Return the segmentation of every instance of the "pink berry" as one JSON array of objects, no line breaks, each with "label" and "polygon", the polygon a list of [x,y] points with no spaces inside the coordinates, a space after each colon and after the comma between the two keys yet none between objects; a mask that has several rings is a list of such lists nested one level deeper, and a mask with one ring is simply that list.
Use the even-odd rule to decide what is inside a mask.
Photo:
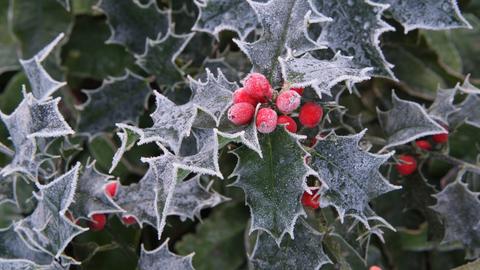
[{"label": "pink berry", "polygon": [[124,216],[122,218],[123,223],[127,225],[131,225],[136,223],[136,219],[132,216],[128,215]]},{"label": "pink berry", "polygon": [[303,95],[304,89],[303,87],[293,87],[289,89],[296,92],[300,95],[301,96]]},{"label": "pink berry", "polygon": [[447,142],[448,140],[449,134],[447,133],[443,133],[441,134],[437,134],[432,136],[433,141],[439,144],[442,144]]},{"label": "pink berry", "polygon": [[292,112],[298,108],[300,104],[301,100],[301,97],[297,92],[290,90],[280,93],[276,100],[276,105],[279,111],[285,114],[288,114]]},{"label": "pink berry", "polygon": [[106,221],[107,219],[105,214],[94,214],[91,216],[91,220],[92,220],[89,225],[90,229],[93,231],[99,231],[103,230],[106,224]]},{"label": "pink berry", "polygon": [[105,191],[109,197],[113,198],[115,195],[117,191],[118,186],[118,182],[116,181],[111,181],[105,185]]},{"label": "pink berry", "polygon": [[427,140],[418,140],[414,143],[416,144],[418,148],[428,151],[429,151],[433,148],[432,147],[431,143]]},{"label": "pink berry", "polygon": [[371,270],[382,270],[382,268],[378,266],[374,265],[375,266],[372,266],[368,269]]},{"label": "pink berry", "polygon": [[413,157],[409,155],[401,155],[399,158],[400,162],[396,164],[395,169],[396,167],[396,169],[400,175],[409,175],[415,172],[417,167],[417,162],[414,157]]},{"label": "pink berry", "polygon": [[255,108],[252,104],[244,102],[240,103],[238,103],[233,105],[228,111],[228,118],[233,124],[238,125],[244,125],[250,123],[255,113]]},{"label": "pink berry", "polygon": [[261,133],[265,133],[265,134],[273,132],[275,130],[277,123],[277,113],[273,110],[269,108],[261,108],[258,112],[256,120],[256,124],[257,130]]},{"label": "pink berry", "polygon": [[254,106],[256,106],[258,102],[255,98],[251,97],[245,90],[244,88],[238,88],[233,94],[233,102],[234,104],[246,102],[251,104]]},{"label": "pink berry", "polygon": [[277,125],[281,125],[286,124],[286,129],[291,132],[294,133],[298,132],[297,131],[297,125],[293,118],[292,118],[288,116],[282,115],[280,116],[279,116],[277,121]]},{"label": "pink berry", "polygon": [[321,106],[313,102],[307,102],[301,107],[299,115],[299,120],[302,125],[308,128],[313,128],[319,124],[323,116],[323,110]]},{"label": "pink berry", "polygon": [[258,101],[264,103],[271,99],[273,94],[273,90],[267,78],[263,75],[259,73],[252,73],[245,79],[244,84],[244,88],[247,93]]}]

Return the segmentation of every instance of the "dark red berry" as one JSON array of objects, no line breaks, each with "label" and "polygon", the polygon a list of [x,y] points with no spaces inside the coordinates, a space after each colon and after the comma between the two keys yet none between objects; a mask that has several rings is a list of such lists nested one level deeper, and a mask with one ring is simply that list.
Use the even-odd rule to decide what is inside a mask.
[{"label": "dark red berry", "polygon": [[318,188],[313,189],[313,188],[309,190],[313,193],[311,194],[309,194],[305,191],[302,196],[301,201],[304,206],[313,208],[314,209],[320,208],[319,207],[320,205],[319,200],[320,196],[321,195],[317,194]]},{"label": "dark red berry", "polygon": [[251,104],[254,106],[256,106],[258,102],[255,98],[251,97],[245,90],[244,88],[238,88],[233,94],[233,102],[234,104],[246,102]]},{"label": "dark red berry", "polygon": [[449,134],[447,133],[443,133],[441,134],[437,134],[432,136],[432,140],[437,143],[440,144],[446,143],[448,140],[448,138]]},{"label": "dark red berry", "polygon": [[323,110],[321,106],[317,104],[312,102],[308,102],[303,105],[300,110],[299,116],[299,120],[302,125],[309,128],[313,128],[319,124],[323,116]]},{"label": "dark red berry", "polygon": [[414,157],[409,155],[402,155],[399,157],[399,161],[401,161],[395,165],[396,169],[400,175],[409,175],[415,172],[417,167],[417,163]]},{"label": "dark red berry", "polygon": [[136,219],[132,216],[128,215],[124,216],[122,218],[123,223],[127,225],[131,225],[136,223]]},{"label": "dark red berry", "polygon": [[298,132],[297,131],[297,125],[294,119],[288,116],[282,115],[278,117],[277,124],[278,125],[286,124],[286,129],[291,132],[294,133]]},{"label": "dark red berry", "polygon": [[103,230],[106,224],[107,219],[105,214],[93,214],[91,217],[91,221],[89,225],[90,229],[93,231],[99,231]]},{"label": "dark red berry", "polygon": [[269,108],[261,108],[258,112],[257,114],[256,123],[257,130],[261,133],[266,133],[264,134],[270,133],[274,131],[276,127],[278,118],[277,113],[273,110]]},{"label": "dark red berry", "polygon": [[303,87],[293,87],[289,89],[296,92],[300,95],[301,96],[303,95],[304,89]]},{"label": "dark red berry", "polygon": [[255,113],[255,108],[252,104],[244,102],[243,103],[239,103],[232,105],[228,111],[228,118],[233,124],[238,125],[244,125],[250,123]]},{"label": "dark red berry", "polygon": [[244,84],[244,88],[247,93],[258,101],[264,103],[271,99],[273,94],[273,90],[267,78],[263,75],[259,73],[252,73],[245,79]]},{"label": "dark red berry", "polygon": [[289,90],[287,91],[281,92],[278,96],[276,100],[276,105],[279,111],[285,114],[289,114],[295,110],[300,106],[301,98],[301,97],[298,93],[294,91]]},{"label": "dark red berry", "polygon": [[418,140],[414,143],[416,144],[418,148],[428,151],[429,151],[433,148],[432,147],[431,143],[427,140]]},{"label": "dark red berry", "polygon": [[105,191],[108,196],[112,198],[114,197],[117,191],[118,186],[118,182],[116,181],[111,181],[105,185]]}]

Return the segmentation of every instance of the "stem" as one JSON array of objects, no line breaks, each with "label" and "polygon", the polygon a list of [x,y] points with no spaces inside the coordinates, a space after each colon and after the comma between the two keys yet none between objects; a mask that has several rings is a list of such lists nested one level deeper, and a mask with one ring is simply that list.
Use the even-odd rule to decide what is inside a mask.
[{"label": "stem", "polygon": [[434,152],[430,152],[430,153],[432,157],[446,162],[452,165],[460,166],[466,170],[476,174],[480,174],[480,167],[476,165],[459,159],[449,156],[439,153]]}]

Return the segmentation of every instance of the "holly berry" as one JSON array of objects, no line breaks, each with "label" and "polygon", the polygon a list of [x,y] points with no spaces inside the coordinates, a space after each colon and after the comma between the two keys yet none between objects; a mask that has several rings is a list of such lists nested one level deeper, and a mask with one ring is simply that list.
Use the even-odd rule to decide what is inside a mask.
[{"label": "holly berry", "polygon": [[448,135],[450,134],[446,133],[441,133],[443,134],[437,134],[432,136],[433,141],[439,144],[442,144],[447,142],[448,140]]},{"label": "holly berry", "polygon": [[277,125],[281,125],[286,124],[286,129],[291,132],[294,133],[298,132],[297,131],[297,125],[293,118],[292,118],[288,116],[282,115],[280,116],[279,116],[277,121]]},{"label": "holly berry", "polygon": [[251,121],[253,117],[255,112],[255,108],[252,104],[244,102],[240,103],[238,103],[233,105],[228,111],[228,118],[233,124],[238,125],[243,125],[247,124]]},{"label": "holly berry", "polygon": [[233,94],[233,102],[234,104],[246,102],[251,104],[254,106],[256,106],[258,102],[257,100],[249,95],[244,88],[238,88]]},{"label": "holly berry", "polygon": [[136,223],[136,219],[132,216],[128,215],[124,216],[122,218],[123,223],[127,225],[131,225]]},{"label": "holly berry", "polygon": [[375,266],[372,266],[368,269],[371,270],[382,270],[382,268],[378,266],[374,265]]},{"label": "holly berry", "polygon": [[261,108],[258,112],[256,120],[256,124],[257,130],[261,133],[265,133],[265,134],[273,132],[275,130],[277,123],[277,118],[278,120],[277,114],[275,111],[269,108]]},{"label": "holly berry", "polygon": [[416,144],[418,148],[428,151],[429,151],[433,148],[432,147],[431,143],[427,140],[418,140],[414,143]]},{"label": "holly berry", "polygon": [[417,167],[417,163],[414,157],[409,155],[401,155],[399,158],[400,162],[396,164],[395,169],[396,167],[396,169],[400,175],[409,175],[415,172]]},{"label": "holly berry", "polygon": [[318,207],[320,206],[319,199],[320,195],[318,194],[317,193],[318,189],[311,189],[312,194],[309,194],[305,191],[302,196],[301,201],[304,206],[313,208],[314,209],[320,208]]},{"label": "holly berry", "polygon": [[303,95],[304,89],[303,87],[293,87],[289,89],[296,92],[300,95],[301,96]]},{"label": "holly berry", "polygon": [[263,103],[271,99],[273,94],[273,90],[267,78],[263,75],[259,73],[252,73],[245,79],[244,84],[244,89],[250,96]]},{"label": "holly berry", "polygon": [[117,191],[118,186],[118,182],[116,181],[111,181],[105,185],[105,191],[110,198],[113,198],[115,195]]},{"label": "holly berry", "polygon": [[103,230],[106,224],[107,219],[105,214],[93,214],[91,217],[91,221],[89,225],[90,229],[93,231],[99,231]]},{"label": "holly berry", "polygon": [[297,92],[290,90],[282,92],[278,95],[278,96],[276,100],[276,105],[279,111],[285,114],[289,114],[295,110],[299,107],[301,101],[301,97]]},{"label": "holly berry", "polygon": [[313,128],[319,124],[323,116],[323,110],[321,106],[313,102],[307,102],[301,107],[299,115],[299,119],[300,123],[306,127],[311,128]]}]

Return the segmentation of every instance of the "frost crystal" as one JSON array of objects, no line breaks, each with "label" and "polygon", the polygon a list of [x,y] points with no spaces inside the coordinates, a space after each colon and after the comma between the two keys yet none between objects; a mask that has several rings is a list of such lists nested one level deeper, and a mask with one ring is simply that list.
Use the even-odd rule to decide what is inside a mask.
[{"label": "frost crystal", "polygon": [[168,238],[161,246],[154,250],[150,251],[145,250],[142,245],[142,249],[138,266],[140,270],[155,270],[159,269],[180,270],[193,270],[192,260],[193,254],[186,256],[182,257],[170,252],[168,249]]}]

